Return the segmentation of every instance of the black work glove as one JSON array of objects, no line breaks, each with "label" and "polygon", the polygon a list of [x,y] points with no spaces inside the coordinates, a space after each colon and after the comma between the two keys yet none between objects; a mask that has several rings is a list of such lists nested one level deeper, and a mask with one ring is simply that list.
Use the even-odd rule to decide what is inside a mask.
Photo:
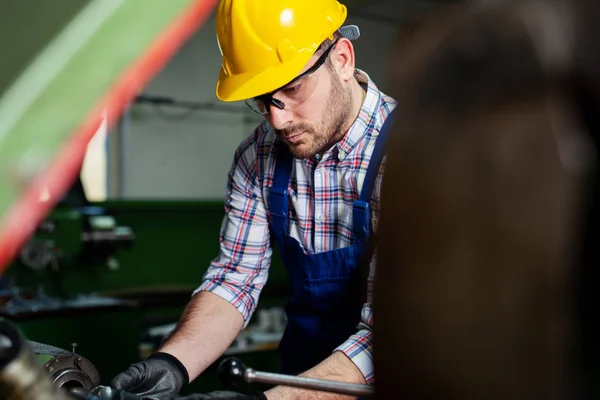
[{"label": "black work glove", "polygon": [[140,400],[141,398],[136,395],[130,394],[111,387],[101,385],[96,387],[90,391],[78,387],[72,388],[70,390],[72,397],[78,400]]},{"label": "black work glove", "polygon": [[138,362],[133,364],[125,371],[116,376],[111,382],[111,386],[122,391],[137,395],[142,399],[157,400],[170,400],[175,398],[179,393],[184,385],[189,383],[189,377],[187,371],[181,362],[173,356],[167,353],[158,352],[153,354],[144,361]]},{"label": "black work glove", "polygon": [[204,394],[192,394],[185,396],[181,397],[177,397],[177,400],[267,400],[266,396],[262,393],[257,393],[250,395],[229,391],[215,391]]}]

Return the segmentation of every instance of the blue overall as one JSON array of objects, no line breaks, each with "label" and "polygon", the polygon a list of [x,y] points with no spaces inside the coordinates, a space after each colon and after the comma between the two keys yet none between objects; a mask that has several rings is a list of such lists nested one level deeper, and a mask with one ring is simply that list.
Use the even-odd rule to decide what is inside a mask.
[{"label": "blue overall", "polygon": [[392,124],[393,111],[386,120],[380,131],[371,158],[359,198],[353,204],[353,227],[354,241],[352,246],[313,254],[305,254],[299,243],[289,235],[288,214],[289,197],[288,191],[293,159],[286,146],[279,145],[273,181],[269,196],[271,220],[271,230],[290,278],[292,294],[286,308],[288,322],[279,347],[283,373],[296,375],[316,365],[330,355],[334,349],[346,341],[352,334],[356,333],[365,299],[363,295],[367,285],[365,272],[368,268],[367,252],[371,223],[370,200],[383,156],[385,144]]}]

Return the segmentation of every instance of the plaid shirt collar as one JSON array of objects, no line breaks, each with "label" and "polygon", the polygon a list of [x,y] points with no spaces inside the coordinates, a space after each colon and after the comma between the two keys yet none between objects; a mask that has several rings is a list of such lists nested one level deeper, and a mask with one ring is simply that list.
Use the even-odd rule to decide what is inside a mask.
[{"label": "plaid shirt collar", "polygon": [[[327,153],[331,152],[336,153],[339,161],[343,161],[355,148],[366,135],[373,130],[376,115],[381,103],[381,93],[377,87],[367,74],[363,70],[356,69],[355,76],[359,83],[366,91],[366,95],[362,106],[359,112],[359,116],[353,123],[344,137],[330,149]],[[323,160],[329,155],[325,154]]]}]

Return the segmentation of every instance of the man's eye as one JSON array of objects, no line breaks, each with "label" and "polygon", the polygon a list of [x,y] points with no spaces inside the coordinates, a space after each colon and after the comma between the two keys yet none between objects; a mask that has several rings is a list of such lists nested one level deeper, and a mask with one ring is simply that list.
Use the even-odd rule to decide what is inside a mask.
[{"label": "man's eye", "polygon": [[289,94],[293,94],[299,91],[301,84],[296,84],[298,85],[292,85],[294,86],[287,87],[283,89],[284,93]]}]

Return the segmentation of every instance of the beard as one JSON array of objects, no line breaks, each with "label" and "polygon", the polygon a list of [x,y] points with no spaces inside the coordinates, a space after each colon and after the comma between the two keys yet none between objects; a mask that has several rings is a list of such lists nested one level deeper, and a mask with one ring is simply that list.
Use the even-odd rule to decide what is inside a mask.
[{"label": "beard", "polygon": [[[298,123],[275,132],[281,137],[286,144],[293,157],[304,159],[312,157],[318,153],[325,151],[343,137],[342,129],[349,116],[352,107],[352,99],[350,90],[344,90],[341,82],[337,73],[332,70],[331,88],[325,104],[325,107],[318,122],[314,124],[303,122]],[[304,134],[300,141],[292,143],[285,139],[300,133]]]}]

